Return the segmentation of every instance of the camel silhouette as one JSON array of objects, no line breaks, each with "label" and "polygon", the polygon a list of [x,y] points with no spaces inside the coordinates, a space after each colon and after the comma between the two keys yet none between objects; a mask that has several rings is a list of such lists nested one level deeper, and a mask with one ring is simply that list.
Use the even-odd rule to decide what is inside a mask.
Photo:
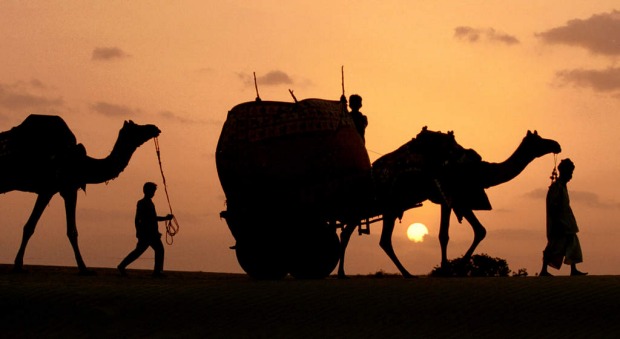
[{"label": "camel silhouette", "polygon": [[[425,128],[417,137],[397,150],[378,159],[372,165],[373,179],[376,192],[376,200],[383,216],[383,226],[379,244],[404,277],[412,276],[401,263],[394,252],[391,239],[396,219],[401,217],[405,210],[419,206],[426,200],[441,205],[441,216],[439,237],[442,257],[441,262],[443,268],[448,264],[447,251],[449,236],[450,214],[454,211],[460,222],[464,217],[471,226],[474,232],[473,242],[462,259],[469,260],[478,245],[486,236],[486,230],[473,213],[474,210],[490,210],[491,206],[484,189],[510,181],[522,172],[531,161],[546,154],[561,152],[561,146],[555,141],[540,137],[536,131],[528,132],[514,153],[502,163],[491,163],[483,161],[477,153],[470,149],[465,149],[456,143],[453,133],[430,132]],[[338,277],[345,277],[344,260],[346,249],[352,232],[359,223],[348,223],[341,232],[341,254],[338,272]]]},{"label": "camel silhouette", "polygon": [[44,210],[54,195],[59,192],[64,200],[66,215],[67,235],[73,249],[80,274],[90,274],[81,256],[78,244],[78,235],[76,223],[77,190],[86,188],[86,184],[94,184],[106,182],[115,178],[125,169],[136,149],[149,139],[156,137],[161,133],[155,125],[139,125],[129,121],[125,121],[111,152],[105,159],[95,159],[88,156],[83,145],[76,143],[76,138],[62,118],[57,116],[37,115],[30,115],[19,125],[7,131],[0,133],[0,194],[15,190],[38,194],[35,206],[24,227],[22,241],[15,259],[13,270],[19,272],[23,270],[23,263],[26,247]]}]

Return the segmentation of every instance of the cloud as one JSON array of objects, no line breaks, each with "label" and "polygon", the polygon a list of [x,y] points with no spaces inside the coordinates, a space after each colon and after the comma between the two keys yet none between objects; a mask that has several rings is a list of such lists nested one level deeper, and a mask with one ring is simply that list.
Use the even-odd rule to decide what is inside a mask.
[{"label": "cloud", "polygon": [[567,22],[566,25],[554,28],[544,32],[535,34],[544,42],[550,44],[562,44],[581,47],[586,49],[592,53],[610,56],[620,55],[620,11],[615,10],[609,13],[596,14],[586,20],[574,19]]},{"label": "cloud", "polygon": [[113,104],[101,101],[91,105],[91,109],[96,112],[103,115],[110,117],[126,117],[140,114],[142,112],[138,109],[133,109],[129,107],[122,105]]},{"label": "cloud", "polygon": [[528,198],[537,200],[546,198],[547,190],[545,189],[539,188],[524,194],[525,197]]},{"label": "cloud", "polygon": [[38,89],[47,89],[47,86],[40,81],[41,80],[36,79],[32,79],[27,83],[32,87]]},{"label": "cloud", "polygon": [[44,91],[48,88],[39,80],[33,79],[29,82],[18,82],[11,84],[4,84],[0,83],[0,107],[15,111],[30,111],[34,110],[41,111],[55,111],[64,104],[62,97],[51,97]]},{"label": "cloud", "polygon": [[133,220],[134,216],[133,211],[127,209],[117,210],[111,210],[108,208],[102,209],[94,208],[80,207],[78,214],[79,214],[79,219],[83,222],[100,222],[104,220],[111,223],[118,222],[123,222],[129,220]]},{"label": "cloud", "polygon": [[496,43],[503,43],[509,45],[518,44],[519,40],[514,36],[499,32],[492,28],[478,29],[466,26],[460,26],[455,28],[454,33],[454,37],[461,40],[465,40],[471,43],[476,43],[484,39],[489,42]]},{"label": "cloud", "polygon": [[[278,70],[273,70],[262,76],[257,76],[257,82],[259,86],[275,86],[280,85],[293,84],[294,82],[290,76],[286,73],[282,71]],[[246,86],[254,86],[254,81],[253,76],[245,73],[238,74],[239,78],[243,81]]]},{"label": "cloud", "polygon": [[221,126],[224,122],[217,120],[213,119],[203,120],[199,120],[187,118],[173,112],[169,111],[160,111],[157,115],[167,120],[184,124],[201,124],[216,125]]},{"label": "cloud", "polygon": [[[569,193],[571,204],[578,204],[583,205],[594,208],[603,209],[620,209],[620,204],[613,201],[602,201],[597,194],[592,192],[586,191],[574,191],[570,190]],[[525,194],[525,197],[538,200],[542,200],[546,199],[547,189],[540,188],[529,192]]]},{"label": "cloud", "polygon": [[275,70],[277,71],[272,71],[263,76],[257,77],[257,81],[264,85],[273,85],[288,84],[292,84],[293,82],[291,78],[285,72],[279,71]]},{"label": "cloud", "polygon": [[603,70],[579,69],[558,71],[556,74],[556,78],[565,84],[572,84],[579,87],[588,87],[599,92],[608,92],[620,90],[620,68],[615,68],[611,67]]},{"label": "cloud", "polygon": [[176,121],[182,123],[189,123],[193,122],[191,120],[177,115],[170,111],[160,111],[158,115],[168,120]]},{"label": "cloud", "polygon": [[92,60],[99,61],[107,61],[115,59],[120,59],[125,58],[131,56],[125,52],[117,47],[98,47],[93,50],[92,55]]},{"label": "cloud", "polygon": [[501,238],[505,239],[509,239],[510,241],[525,240],[531,239],[540,235],[542,233],[538,231],[530,229],[513,229],[509,228],[507,229],[497,229],[493,230],[493,234],[491,236],[497,239]]},{"label": "cloud", "polygon": [[196,70],[196,73],[200,75],[210,75],[215,73],[216,71],[214,68],[210,67],[203,67]]}]

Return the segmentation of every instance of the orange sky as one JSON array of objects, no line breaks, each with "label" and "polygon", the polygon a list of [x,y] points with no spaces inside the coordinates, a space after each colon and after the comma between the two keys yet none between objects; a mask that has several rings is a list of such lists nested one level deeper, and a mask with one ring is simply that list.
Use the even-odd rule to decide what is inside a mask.
[{"label": "orange sky", "polygon": [[[251,76],[256,71],[263,100],[292,101],[287,89],[293,89],[298,99],[314,97],[336,100],[340,95],[340,66],[345,65],[346,94],[359,93],[365,98],[362,110],[369,118],[366,142],[372,160],[411,139],[425,125],[434,130],[454,130],[459,144],[476,150],[487,161],[499,162],[510,156],[529,128],[561,143],[564,151],[559,158],[570,157],[578,166],[569,187],[585,258],[581,268],[594,274],[620,274],[620,251],[617,247],[620,202],[617,198],[620,164],[616,157],[620,101],[620,14],[615,1],[381,1],[190,1],[134,2],[36,1],[0,2],[0,130],[8,130],[32,113],[61,115],[92,157],[106,157],[124,120],[159,125],[164,168],[174,209],[182,228],[173,246],[166,246],[166,269],[241,273],[230,245],[235,244],[224,221],[218,218],[225,201],[215,170],[214,151],[227,111],[236,104],[255,99]],[[538,272],[545,243],[544,198],[554,160],[550,155],[533,162],[517,179],[487,191],[495,210],[476,213],[489,232],[477,252],[505,258],[513,269],[526,268],[531,275]],[[89,266],[115,267],[134,245],[133,213],[144,181],[161,182],[153,143],[141,146],[122,175],[107,185],[93,185],[79,195],[78,222],[82,255]],[[402,262],[412,273],[427,274],[439,261],[439,207],[428,204],[408,212],[395,230],[394,243]],[[65,235],[63,201],[56,196],[47,209],[27,250],[25,264],[74,265],[73,255]],[[4,236],[0,238],[0,262],[11,263],[18,248],[22,229],[36,196],[12,191],[0,197]],[[346,270],[353,275],[397,270],[378,246],[379,225],[373,225],[372,236],[352,237]],[[453,218],[449,257],[462,256],[473,236],[468,224],[459,225]],[[414,221],[426,224],[431,232],[421,244],[408,241],[405,228]],[[131,267],[152,268],[152,254],[146,254]],[[160,214],[168,213],[162,189],[155,198]]]}]

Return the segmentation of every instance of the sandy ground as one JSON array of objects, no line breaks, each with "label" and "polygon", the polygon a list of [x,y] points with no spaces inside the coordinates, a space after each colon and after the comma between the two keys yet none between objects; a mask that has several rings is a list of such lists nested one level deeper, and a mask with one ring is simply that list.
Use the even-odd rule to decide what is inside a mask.
[{"label": "sandy ground", "polygon": [[29,267],[29,274],[10,274],[10,266],[0,266],[0,337],[123,338],[127,337],[274,338],[389,338],[510,337],[519,338],[578,337],[620,338],[620,276],[497,278],[428,278],[406,279],[395,277],[356,276],[346,280],[332,279],[302,281],[287,278],[281,281],[256,281],[244,275],[195,272],[168,272],[166,278],[153,279],[148,271],[129,270],[130,277],[119,277],[113,269],[96,269],[96,276],[78,276],[75,268],[53,267]]}]

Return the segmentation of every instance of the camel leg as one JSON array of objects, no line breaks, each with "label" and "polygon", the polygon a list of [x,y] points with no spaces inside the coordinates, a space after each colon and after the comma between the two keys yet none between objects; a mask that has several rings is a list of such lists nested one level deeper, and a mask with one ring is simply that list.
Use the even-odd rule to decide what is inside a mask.
[{"label": "camel leg", "polygon": [[480,242],[485,238],[486,234],[486,230],[471,210],[469,210],[464,213],[464,217],[471,225],[474,232],[474,239],[472,244],[468,250],[463,257],[463,259],[468,261],[472,256],[474,251]]},{"label": "camel leg", "polygon": [[395,253],[393,248],[392,241],[392,236],[395,224],[396,217],[393,217],[384,215],[383,227],[380,240],[380,246],[397,267],[401,273],[405,278],[409,278],[413,277],[404,267],[400,262]]},{"label": "camel leg", "polygon": [[43,212],[47,206],[54,194],[39,194],[32,212],[29,218],[24,227],[22,241],[20,247],[16,256],[14,264],[13,271],[17,272],[21,272],[23,269],[23,260],[27,244],[34,232],[37,224]]},{"label": "camel leg", "polygon": [[447,255],[447,250],[449,239],[449,232],[451,209],[447,204],[441,204],[441,218],[440,225],[439,238],[441,249],[441,267],[443,268],[447,267],[448,262]]},{"label": "camel leg", "polygon": [[88,270],[81,256],[78,244],[78,235],[76,221],[77,189],[69,189],[71,190],[62,191],[61,194],[65,202],[65,206],[67,226],[67,235],[73,249],[77,264],[80,274],[89,275],[94,272]]},{"label": "camel leg", "polygon": [[349,223],[344,226],[340,234],[341,248],[339,265],[338,272],[338,278],[347,278],[344,270],[344,262],[346,249],[351,236],[357,225],[353,223]]}]

